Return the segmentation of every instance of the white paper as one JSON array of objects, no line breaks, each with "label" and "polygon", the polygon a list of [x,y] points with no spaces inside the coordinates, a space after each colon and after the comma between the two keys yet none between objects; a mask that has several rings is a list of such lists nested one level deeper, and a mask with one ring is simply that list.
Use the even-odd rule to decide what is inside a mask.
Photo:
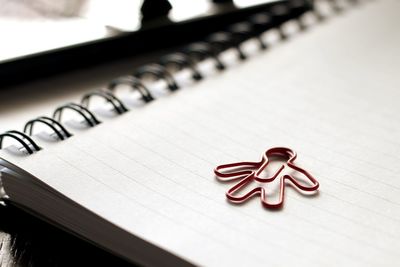
[{"label": "white paper", "polygon": [[[262,52],[222,73],[118,117],[58,144],[50,144],[44,150],[29,157],[14,159],[4,153],[0,155],[26,170],[72,199],[134,234],[198,265],[215,266],[281,266],[296,265],[319,266],[393,266],[397,264],[400,245],[400,167],[398,163],[400,147],[399,78],[400,61],[399,2],[387,0],[362,5],[324,23],[315,25],[306,32],[297,34],[289,41],[275,45],[270,51]],[[217,165],[238,161],[257,161],[265,150],[277,146],[290,147],[298,153],[297,163],[315,176],[321,184],[318,196],[306,197],[287,187],[284,209],[272,212],[263,208],[258,197],[241,206],[228,203],[224,194],[234,183],[220,183],[214,178],[213,169]]]}]

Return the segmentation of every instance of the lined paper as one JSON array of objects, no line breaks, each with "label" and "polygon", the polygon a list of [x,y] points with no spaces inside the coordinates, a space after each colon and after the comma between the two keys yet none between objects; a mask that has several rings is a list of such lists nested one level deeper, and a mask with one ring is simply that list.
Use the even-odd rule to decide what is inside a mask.
[{"label": "lined paper", "polygon": [[[342,264],[354,266],[392,266],[397,264],[400,245],[400,186],[399,171],[400,134],[399,91],[400,34],[397,28],[399,21],[399,2],[387,0],[365,5],[303,33],[293,36],[293,40],[274,46],[269,52],[261,52],[247,61],[234,66],[227,71],[116,118],[111,119],[92,129],[82,132],[60,144],[50,144],[44,150],[29,157],[15,159],[3,152],[1,156],[20,166],[65,195],[122,228],[195,264],[211,266],[266,266],[286,266],[290,264],[314,266],[336,266]],[[217,165],[238,161],[257,161],[265,150],[277,146],[290,147],[298,153],[297,163],[315,176],[321,184],[318,196],[306,197],[288,187],[284,208],[278,211],[263,209],[259,200],[255,198],[243,205],[233,205],[226,201],[224,193],[234,184],[217,182],[212,170]]]}]

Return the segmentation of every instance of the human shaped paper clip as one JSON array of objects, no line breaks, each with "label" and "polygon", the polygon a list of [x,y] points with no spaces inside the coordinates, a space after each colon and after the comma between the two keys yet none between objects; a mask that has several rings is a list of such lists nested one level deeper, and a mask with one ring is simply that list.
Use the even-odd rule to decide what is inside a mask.
[{"label": "human shaped paper clip", "polygon": [[[237,184],[236,184],[225,193],[229,201],[235,203],[242,203],[248,200],[255,195],[260,195],[262,204],[267,208],[281,208],[284,202],[285,182],[290,181],[292,185],[301,191],[313,192],[317,190],[319,186],[318,181],[309,173],[305,170],[297,166],[294,162],[296,158],[296,152],[288,148],[280,147],[276,147],[268,150],[264,153],[260,162],[239,162],[217,166],[214,171],[218,180],[225,181],[239,180]],[[262,183],[266,186],[276,179],[280,179],[279,184],[279,199],[277,203],[273,203],[269,202],[265,189],[261,185],[249,191],[242,194],[238,193],[251,183],[256,182]],[[269,165],[271,157],[282,157],[287,158],[286,165],[284,164],[274,173],[270,176],[266,177],[261,177],[261,174]],[[303,182],[298,181],[294,176],[288,174],[280,175],[285,168],[286,166],[294,170],[304,175],[310,184],[308,186]]]}]

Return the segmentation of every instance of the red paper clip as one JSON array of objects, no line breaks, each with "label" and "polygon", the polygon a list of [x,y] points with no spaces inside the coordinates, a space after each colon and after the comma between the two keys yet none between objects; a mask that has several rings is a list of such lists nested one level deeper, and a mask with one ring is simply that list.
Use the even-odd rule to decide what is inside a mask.
[{"label": "red paper clip", "polygon": [[[217,166],[214,170],[214,172],[220,181],[229,181],[242,179],[225,193],[229,201],[235,203],[242,203],[256,195],[260,195],[261,200],[263,205],[268,208],[278,208],[282,207],[284,199],[285,180],[291,181],[292,185],[301,190],[309,192],[316,191],[319,187],[318,181],[309,173],[305,170],[295,165],[293,161],[297,158],[296,152],[288,148],[280,147],[276,147],[268,150],[264,153],[260,162],[239,162]],[[276,156],[288,158],[286,165],[291,168],[303,174],[311,182],[311,186],[304,185],[296,180],[293,176],[286,174],[280,177],[280,191],[278,203],[272,203],[268,202],[266,193],[264,188],[259,186],[242,195],[235,194],[250,183],[254,181],[265,183],[269,183],[276,179],[286,166],[282,165],[274,175],[264,178],[259,176],[268,166],[270,162],[269,157]]]}]

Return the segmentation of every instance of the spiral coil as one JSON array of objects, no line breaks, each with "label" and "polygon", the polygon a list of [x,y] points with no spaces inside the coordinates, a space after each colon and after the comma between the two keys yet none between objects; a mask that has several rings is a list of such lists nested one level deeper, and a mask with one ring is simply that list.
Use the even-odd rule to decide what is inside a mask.
[{"label": "spiral coil", "polygon": [[[313,10],[308,0],[291,0],[286,4],[275,4],[268,11],[251,15],[248,20],[235,23],[224,30],[216,32],[206,37],[204,41],[192,43],[184,47],[178,52],[172,53],[160,58],[157,63],[148,64],[138,68],[132,74],[114,79],[107,86],[105,90],[94,91],[83,95],[80,104],[74,103],[67,103],[56,108],[53,113],[52,117],[41,116],[27,122],[24,127],[23,132],[15,131],[7,131],[0,135],[0,150],[3,145],[3,139],[7,137],[15,140],[23,147],[28,154],[32,154],[41,150],[32,138],[34,126],[39,123],[44,125],[51,129],[61,142],[73,136],[62,124],[63,113],[67,110],[74,112],[82,118],[88,128],[94,127],[101,123],[90,109],[91,99],[95,97],[103,99],[112,106],[112,111],[121,116],[129,110],[115,94],[120,85],[126,85],[140,94],[140,100],[146,103],[153,101],[154,97],[143,81],[147,77],[157,80],[165,80],[168,90],[172,92],[178,90],[179,86],[169,68],[174,65],[178,70],[187,69],[191,72],[191,76],[194,81],[201,81],[204,77],[197,67],[197,63],[206,59],[211,59],[214,63],[217,70],[221,71],[227,68],[219,56],[228,49],[235,49],[239,60],[244,60],[248,57],[241,47],[242,43],[255,37],[259,44],[259,49],[264,50],[268,48],[267,43],[260,37],[263,33],[271,29],[277,29],[282,40],[288,38],[281,26],[286,22],[293,19],[297,20],[300,30],[304,30],[306,26],[301,19],[302,14]],[[314,12],[319,21],[324,18],[318,12]]]},{"label": "spiral coil", "polygon": [[200,81],[203,77],[199,71],[197,69],[194,62],[191,58],[186,55],[182,53],[177,52],[175,53],[169,54],[160,58],[160,64],[166,68],[170,65],[174,65],[178,66],[179,70],[181,70],[185,68],[189,68],[191,70],[192,74],[192,78],[196,81]]},{"label": "spiral coil", "polygon": [[54,119],[61,123],[63,112],[65,110],[70,110],[74,111],[83,117],[87,124],[91,127],[93,127],[101,123],[91,111],[85,107],[81,105],[74,103],[68,103],[66,104],[61,106],[56,109],[53,114],[53,119]]},{"label": "spiral coil", "polygon": [[31,138],[27,135],[21,132],[14,130],[10,130],[0,134],[0,149],[1,149],[3,145],[3,141],[5,137],[11,138],[15,140],[21,144],[24,147],[28,154],[33,154],[33,153],[41,150],[41,148],[34,142],[32,138]]},{"label": "spiral coil", "polygon": [[114,111],[118,114],[122,114],[128,111],[128,110],[122,102],[122,101],[115,96],[112,92],[104,90],[98,90],[100,91],[96,91],[88,93],[83,96],[81,100],[81,104],[87,109],[89,108],[89,103],[91,98],[96,97],[100,97],[104,99],[113,106]]},{"label": "spiral coil", "polygon": [[130,86],[133,90],[137,90],[140,94],[141,95],[141,99],[146,103],[150,102],[154,100],[154,98],[148,89],[141,81],[141,80],[133,76],[125,76],[127,77],[122,77],[115,79],[108,84],[107,89],[111,91],[115,91],[117,87],[121,85],[126,85]]},{"label": "spiral coil", "polygon": [[43,116],[33,119],[29,121],[25,124],[23,132],[26,134],[29,134],[29,136],[33,136],[33,129],[35,124],[37,123],[41,123],[46,125],[54,131],[54,132],[60,140],[64,140],[72,136],[72,134],[60,123],[54,119],[49,117]]}]

